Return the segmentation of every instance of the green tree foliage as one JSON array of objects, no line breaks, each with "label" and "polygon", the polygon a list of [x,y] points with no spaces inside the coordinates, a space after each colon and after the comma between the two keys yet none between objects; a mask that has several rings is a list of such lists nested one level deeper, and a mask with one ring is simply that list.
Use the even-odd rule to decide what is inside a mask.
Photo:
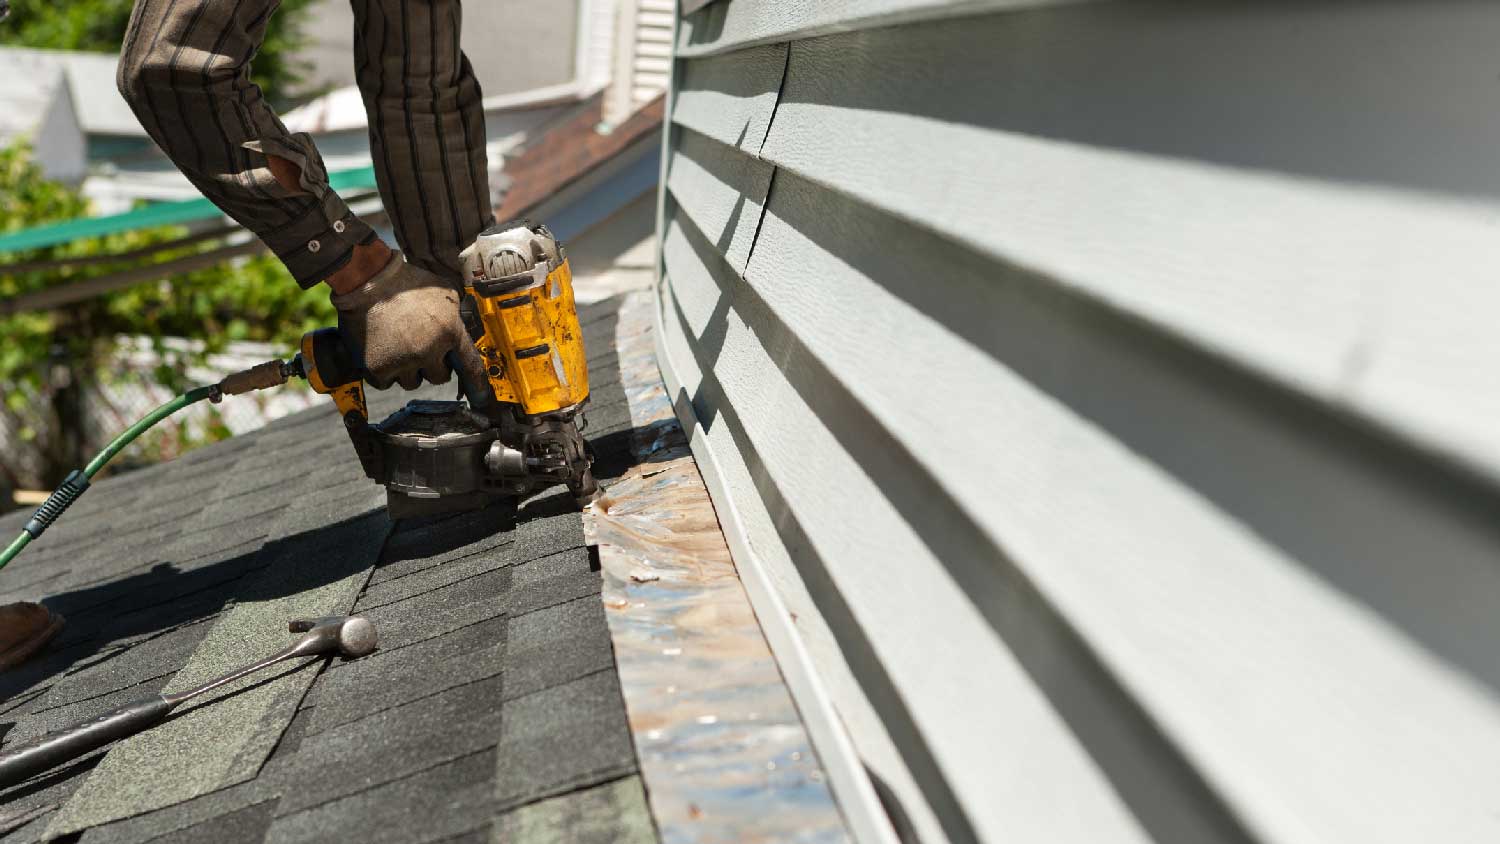
[{"label": "green tree foliage", "polygon": [[[0,27],[0,44],[36,48],[118,53],[135,0],[12,0],[12,14]],[[308,67],[292,57],[306,42],[304,27],[311,0],[282,0],[277,12],[271,17],[263,43],[252,63],[252,80],[259,85],[273,103],[284,104],[296,96],[307,93],[296,90]]]},{"label": "green tree foliage", "polygon": [[[34,312],[0,317],[0,387],[9,410],[19,412],[42,397],[51,397],[53,430],[30,432],[38,439],[58,446],[47,450],[50,464],[44,475],[48,484],[78,463],[77,437],[66,396],[112,377],[123,337],[150,337],[156,357],[163,362],[154,374],[156,381],[177,391],[187,386],[185,370],[235,340],[268,341],[292,352],[303,332],[336,320],[325,291],[300,289],[278,261],[265,255],[237,260],[117,291],[49,312]],[[0,255],[0,299],[125,270],[139,263],[103,263],[56,270],[7,274],[4,266],[86,256],[115,254],[181,238],[187,231],[178,227],[162,227],[107,236],[25,252]],[[24,143],[0,150],[0,232],[77,218],[87,213],[87,202],[73,188],[44,178]],[[209,247],[197,244],[157,253],[153,262],[185,256]],[[186,349],[172,337],[199,341]]]},{"label": "green tree foliage", "polygon": [[[300,290],[277,260],[261,255],[147,283],[45,313],[24,313],[0,319],[0,411],[29,421],[20,432],[42,447],[46,465],[33,483],[53,484],[79,463],[85,440],[80,420],[83,391],[117,377],[121,337],[148,337],[161,364],[153,377],[173,390],[186,386],[186,369],[235,340],[266,340],[290,348],[305,329],[331,323],[335,316],[323,292]],[[12,15],[0,25],[0,45],[118,53],[135,0],[12,0]],[[175,226],[108,236],[20,254],[0,254],[0,299],[139,266],[138,261],[93,264],[44,272],[6,273],[6,265],[119,253],[180,238],[187,232]],[[0,150],[0,233],[88,215],[87,202],[75,189],[44,179],[23,144]],[[274,104],[284,106],[305,92],[297,90],[306,67],[293,56],[305,44],[304,27],[312,0],[282,0],[252,63],[252,78]],[[165,261],[209,247],[198,244],[155,254],[152,261]],[[228,435],[223,426],[208,426],[208,435]],[[8,470],[0,460],[0,476]]]}]

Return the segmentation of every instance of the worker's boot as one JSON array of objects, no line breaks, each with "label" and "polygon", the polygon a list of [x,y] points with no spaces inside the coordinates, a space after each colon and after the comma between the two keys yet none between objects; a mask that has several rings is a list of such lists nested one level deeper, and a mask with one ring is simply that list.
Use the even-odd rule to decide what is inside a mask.
[{"label": "worker's boot", "polygon": [[0,671],[7,670],[23,662],[45,645],[64,625],[64,618],[39,604],[28,602],[17,602],[0,606]]}]

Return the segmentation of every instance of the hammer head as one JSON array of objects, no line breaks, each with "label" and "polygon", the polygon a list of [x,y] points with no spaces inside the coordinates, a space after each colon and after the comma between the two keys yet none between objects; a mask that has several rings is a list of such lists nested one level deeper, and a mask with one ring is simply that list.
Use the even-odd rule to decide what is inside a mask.
[{"label": "hammer head", "polygon": [[289,621],[288,628],[290,632],[304,634],[291,648],[299,655],[323,655],[336,653],[346,658],[360,657],[375,651],[377,644],[377,633],[372,623],[360,616],[331,616],[313,619],[300,619]]}]

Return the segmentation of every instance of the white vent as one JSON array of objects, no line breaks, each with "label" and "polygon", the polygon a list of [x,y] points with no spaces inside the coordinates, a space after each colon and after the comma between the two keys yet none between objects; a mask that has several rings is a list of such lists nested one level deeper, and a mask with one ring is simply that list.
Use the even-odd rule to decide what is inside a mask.
[{"label": "white vent", "polygon": [[638,109],[651,101],[666,89],[670,78],[672,29],[675,6],[674,0],[620,0],[617,6],[614,76],[604,107],[604,122],[610,125],[619,125]]}]

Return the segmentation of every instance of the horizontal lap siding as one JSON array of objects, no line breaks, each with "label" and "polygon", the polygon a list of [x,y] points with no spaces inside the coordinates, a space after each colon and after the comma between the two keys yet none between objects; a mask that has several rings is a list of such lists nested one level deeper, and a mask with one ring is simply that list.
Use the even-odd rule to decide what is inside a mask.
[{"label": "horizontal lap siding", "polygon": [[[784,42],[833,32],[906,23],[999,10],[1012,10],[1092,1],[1088,0],[793,0],[745,2],[715,1],[682,19],[678,39],[678,57],[693,58],[727,52],[770,41]],[[703,6],[694,0],[688,0],[689,6]]]},{"label": "horizontal lap siding", "polygon": [[[930,835],[1020,841],[1479,840],[1497,836],[1493,783],[1500,780],[1500,547],[1491,477],[1499,463],[1497,358],[1494,202],[1500,119],[1474,105],[1500,14],[1477,5],[1196,10],[1182,6],[1085,4],[1025,12],[994,2],[959,19],[918,2],[768,3],[733,0],[704,6],[680,26],[663,242],[665,348],[756,552],[782,590],[820,660],[860,747]],[[1377,83],[1392,58],[1366,43],[1410,49],[1404,85]],[[1454,160],[1410,163],[1416,137]]]}]

